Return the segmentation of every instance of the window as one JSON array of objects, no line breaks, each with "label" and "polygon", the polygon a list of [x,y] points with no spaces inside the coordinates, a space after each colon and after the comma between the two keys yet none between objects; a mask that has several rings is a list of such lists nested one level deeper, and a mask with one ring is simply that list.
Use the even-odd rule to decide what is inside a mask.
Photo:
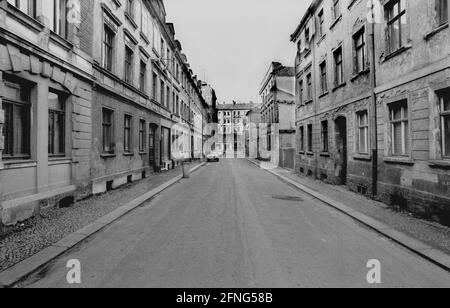
[{"label": "window", "polygon": [[124,118],[124,152],[127,153],[131,153],[132,149],[131,146],[131,139],[132,135],[131,133],[132,117],[129,115],[125,115]]},{"label": "window", "polygon": [[180,113],[179,110],[179,97],[177,94],[176,99],[176,108],[175,112],[178,117]]},{"label": "window", "polygon": [[163,39],[164,38],[161,38],[160,47],[161,58],[164,59],[165,57],[165,43]]},{"label": "window", "polygon": [[130,47],[126,46],[125,47],[125,53],[124,72],[124,78],[126,82],[131,84],[133,80],[133,51]]},{"label": "window", "polygon": [[165,106],[165,84],[163,80],[161,80],[160,85],[160,104],[163,106]]},{"label": "window", "polygon": [[139,125],[139,150],[141,153],[145,152],[145,132],[146,124],[145,120],[140,120]]},{"label": "window", "polygon": [[166,105],[165,105],[168,110],[170,107],[170,99],[171,95],[170,92],[170,88],[171,87],[167,86],[166,91]]},{"label": "window", "polygon": [[328,90],[327,81],[327,68],[326,61],[325,61],[320,64],[320,80],[321,94],[325,94]]},{"label": "window", "polygon": [[334,20],[336,20],[341,16],[340,1],[338,0],[333,0],[333,9],[332,7],[333,16]]},{"label": "window", "polygon": [[306,28],[305,33],[305,42],[308,47],[309,47],[310,41],[310,32],[309,28]]},{"label": "window", "polygon": [[343,63],[342,48],[343,47],[339,47],[334,53],[335,69],[335,85],[336,87],[342,85],[344,82]]},{"label": "window", "polygon": [[304,137],[305,139],[304,130],[304,126],[300,127],[299,133],[300,137],[299,148],[300,152],[302,152],[302,154],[305,150],[305,142]]},{"label": "window", "polygon": [[59,94],[50,91],[48,98],[49,113],[49,117],[48,146],[48,152],[50,156],[60,156],[65,155],[65,100],[63,96]]},{"label": "window", "polygon": [[111,154],[114,153],[113,129],[113,119],[114,113],[113,111],[109,109],[103,108],[102,115],[103,145],[103,152]]},{"label": "window", "polygon": [[369,127],[368,112],[368,110],[361,111],[356,114],[357,126],[357,152],[360,154],[369,154],[369,147],[368,143],[369,137]]},{"label": "window", "polygon": [[154,73],[153,72],[152,81],[152,97],[155,101],[157,98],[157,92],[158,76]]},{"label": "window", "polygon": [[437,14],[439,25],[443,25],[447,23],[448,23],[448,0],[436,0],[437,2],[436,7],[437,5]]},{"label": "window", "polygon": [[442,153],[445,158],[450,158],[450,89],[440,95],[441,119],[441,126],[442,146]]},{"label": "window", "polygon": [[126,6],[125,11],[127,15],[131,18],[134,18],[134,0],[126,0]]},{"label": "window", "polygon": [[303,80],[300,80],[299,85],[299,90],[300,104],[301,106],[304,102],[304,87]]},{"label": "window", "polygon": [[30,158],[30,106],[30,94],[26,87],[15,83],[5,82],[2,105],[5,119],[3,130],[4,146],[3,154],[5,159],[10,158]]},{"label": "window", "polygon": [[146,63],[143,61],[141,61],[140,64],[140,90],[143,92],[147,91],[146,90],[146,73],[147,75]]},{"label": "window", "polygon": [[329,150],[329,144],[328,125],[328,121],[322,121],[321,125],[321,129],[322,147],[322,151],[323,153],[327,153]]},{"label": "window", "polygon": [[53,31],[59,35],[65,38],[67,37],[68,27],[67,14],[68,16],[67,0],[54,0],[54,16]]},{"label": "window", "polygon": [[33,18],[36,18],[36,0],[8,0],[8,3],[19,9],[19,10]]},{"label": "window", "polygon": [[307,101],[312,101],[312,76],[310,72],[307,76]]},{"label": "window", "polygon": [[109,71],[112,71],[113,63],[113,56],[114,42],[115,34],[106,24],[104,27],[104,31],[103,52],[103,67]]},{"label": "window", "polygon": [[386,6],[386,13],[388,21],[388,45],[390,53],[394,52],[398,50],[405,45],[406,41],[405,24],[406,26],[406,0],[395,0]]},{"label": "window", "polygon": [[405,100],[400,102],[394,103],[389,106],[390,115],[391,133],[391,141],[392,145],[391,149],[393,156],[407,156],[409,152],[409,121],[407,101]]},{"label": "window", "polygon": [[313,125],[311,124],[310,123],[307,127],[307,151],[310,153],[314,152],[313,151]]},{"label": "window", "polygon": [[363,29],[354,36],[355,59],[355,74],[363,72],[366,68],[366,53],[365,49],[366,44],[365,39],[365,33],[364,29]]},{"label": "window", "polygon": [[319,21],[319,25],[318,30],[319,38],[323,37],[325,35],[324,28],[324,13],[323,9],[319,12],[318,17]]}]

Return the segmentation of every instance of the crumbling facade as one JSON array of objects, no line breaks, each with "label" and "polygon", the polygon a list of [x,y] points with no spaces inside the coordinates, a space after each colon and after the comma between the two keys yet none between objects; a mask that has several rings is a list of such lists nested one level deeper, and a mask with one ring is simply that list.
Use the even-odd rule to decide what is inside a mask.
[{"label": "crumbling facade", "polygon": [[297,140],[296,171],[303,175],[320,179],[334,184],[347,185],[349,189],[376,198],[394,206],[446,224],[450,224],[449,158],[447,145],[450,134],[448,115],[450,60],[449,48],[448,5],[446,0],[412,1],[368,1],[314,1],[291,38],[298,48],[296,60],[296,112]]}]

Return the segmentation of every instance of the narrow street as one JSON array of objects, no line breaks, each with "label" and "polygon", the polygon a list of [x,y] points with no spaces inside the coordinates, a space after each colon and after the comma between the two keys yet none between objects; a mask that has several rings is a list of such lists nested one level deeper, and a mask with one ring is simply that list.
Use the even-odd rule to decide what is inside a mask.
[{"label": "narrow street", "polygon": [[24,283],[27,287],[70,287],[66,280],[68,260],[76,259],[81,262],[81,284],[76,287],[234,287],[371,287],[366,280],[368,271],[367,262],[372,259],[381,261],[381,287],[445,287],[450,285],[450,274],[358,224],[348,217],[316,201],[280,181],[272,175],[255,167],[245,160],[223,160],[219,163],[211,163],[202,168],[189,179],[184,180],[91,238]]}]

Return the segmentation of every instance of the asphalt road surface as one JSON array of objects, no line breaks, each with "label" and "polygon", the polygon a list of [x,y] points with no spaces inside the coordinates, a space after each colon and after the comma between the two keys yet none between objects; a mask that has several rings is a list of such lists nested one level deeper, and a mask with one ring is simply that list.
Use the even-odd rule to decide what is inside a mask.
[{"label": "asphalt road surface", "polygon": [[[215,287],[222,288],[277,287],[450,287],[450,274],[434,265],[362,226],[350,218],[294,189],[270,174],[257,168],[245,160],[222,160],[221,162],[208,164],[190,178],[172,187],[63,256],[40,273],[30,278],[24,285],[31,287],[163,287],[192,288]],[[67,260],[76,259],[81,262],[81,284],[69,285],[66,279],[67,271]],[[381,263],[381,284],[369,284],[367,280],[367,262],[374,259]]]}]

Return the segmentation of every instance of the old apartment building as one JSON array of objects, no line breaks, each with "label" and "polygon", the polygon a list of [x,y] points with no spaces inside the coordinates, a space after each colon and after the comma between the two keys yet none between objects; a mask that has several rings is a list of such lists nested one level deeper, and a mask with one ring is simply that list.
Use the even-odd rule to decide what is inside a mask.
[{"label": "old apartment building", "polygon": [[69,203],[88,196],[101,193],[149,176],[153,173],[174,168],[185,159],[202,158],[203,125],[207,119],[206,104],[197,81],[182,51],[181,43],[175,39],[174,24],[167,23],[163,1],[133,0],[75,1],[4,0],[0,4],[0,125],[0,197],[2,220],[3,224],[13,224],[37,214],[42,207],[59,203]]},{"label": "old apartment building", "polygon": [[272,62],[262,82],[261,88],[259,93],[262,101],[261,114],[263,123],[267,123],[267,139],[268,151],[278,151],[277,155],[272,155],[271,161],[279,166],[294,169],[295,145],[295,135],[296,131],[295,122],[295,68],[283,66],[280,62]]},{"label": "old apartment building", "polygon": [[353,191],[373,196],[387,203],[448,225],[450,221],[450,150],[449,146],[450,136],[450,44],[448,18],[449,9],[447,0],[335,1],[317,1],[313,2],[291,39],[297,45],[298,51],[296,58],[296,107],[297,144],[296,167],[297,172],[335,184],[347,185]]},{"label": "old apartment building", "polygon": [[248,122],[248,112],[254,107],[252,103],[244,104],[235,102],[232,104],[220,104],[217,106],[218,112],[218,140],[216,150],[217,151],[231,158],[236,156],[240,158],[245,157],[245,129]]}]

